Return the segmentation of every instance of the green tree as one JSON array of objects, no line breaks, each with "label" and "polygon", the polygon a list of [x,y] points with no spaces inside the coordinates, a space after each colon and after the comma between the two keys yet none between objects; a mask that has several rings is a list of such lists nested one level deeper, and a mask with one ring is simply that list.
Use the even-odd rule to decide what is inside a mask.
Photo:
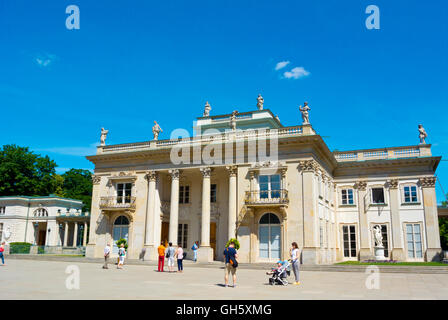
[{"label": "green tree", "polygon": [[91,172],[87,170],[79,169],[71,169],[60,176],[63,178],[63,192],[64,196],[70,198],[75,199],[82,200],[84,204],[83,211],[90,211],[91,206],[92,188]]},{"label": "green tree", "polygon": [[0,195],[5,196],[15,195],[38,196],[48,195],[54,192],[56,186],[55,181],[55,174],[56,163],[47,156],[43,157],[30,151],[28,147],[22,147],[15,145],[4,145],[0,150]]},{"label": "green tree", "polygon": [[448,219],[443,217],[440,217],[439,220],[439,230],[440,234],[441,246],[443,250],[448,250]]}]

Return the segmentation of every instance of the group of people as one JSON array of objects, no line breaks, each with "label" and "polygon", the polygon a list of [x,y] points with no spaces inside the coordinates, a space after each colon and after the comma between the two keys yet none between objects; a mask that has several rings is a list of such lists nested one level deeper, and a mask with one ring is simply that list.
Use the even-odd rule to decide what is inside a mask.
[{"label": "group of people", "polygon": [[[174,272],[174,261],[177,260],[177,272],[183,272],[183,260],[187,257],[180,243],[175,249],[170,241],[167,247],[165,247],[163,240],[158,248],[158,272],[164,272],[164,266],[165,260],[167,258],[168,272]],[[235,247],[235,242],[231,241],[224,251],[223,256],[225,264],[225,287],[229,287],[229,275],[232,275],[233,288],[236,288],[236,272],[238,265],[237,259],[238,257],[237,251]],[[294,271],[295,280],[294,285],[300,285],[299,277],[300,253],[297,243],[293,242],[289,251],[290,255],[290,259],[286,261],[277,261],[277,268],[273,268],[268,274],[272,275],[275,274],[279,275],[284,273],[286,264],[289,266],[289,261],[291,262],[293,273]],[[121,244],[118,251],[118,260],[117,269],[123,269],[124,259],[126,255],[124,244]],[[108,243],[104,250],[104,254],[105,262],[103,266],[104,269],[108,269],[108,260],[112,249]],[[193,261],[197,262],[197,252],[199,248],[198,240],[196,241],[191,248],[194,254]],[[0,256],[4,264],[3,251],[4,242],[0,248]]]}]

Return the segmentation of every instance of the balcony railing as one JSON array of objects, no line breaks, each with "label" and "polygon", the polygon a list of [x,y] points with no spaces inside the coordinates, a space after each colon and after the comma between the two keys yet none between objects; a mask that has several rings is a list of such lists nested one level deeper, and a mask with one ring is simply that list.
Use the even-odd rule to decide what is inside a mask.
[{"label": "balcony railing", "polygon": [[135,205],[136,207],[135,200],[136,198],[132,196],[110,196],[108,197],[101,197],[100,200],[100,209],[116,210],[123,209],[130,209],[135,210]]},{"label": "balcony railing", "polygon": [[388,159],[407,158],[420,157],[431,156],[431,151],[429,145],[419,145],[417,146],[401,147],[397,147],[378,149],[359,150],[340,152],[337,151],[333,153],[335,157],[338,162],[353,161],[375,160],[380,159]]},{"label": "balcony railing", "polygon": [[248,205],[283,205],[289,203],[288,192],[287,190],[282,189],[280,190],[254,191],[246,191],[245,204]]}]

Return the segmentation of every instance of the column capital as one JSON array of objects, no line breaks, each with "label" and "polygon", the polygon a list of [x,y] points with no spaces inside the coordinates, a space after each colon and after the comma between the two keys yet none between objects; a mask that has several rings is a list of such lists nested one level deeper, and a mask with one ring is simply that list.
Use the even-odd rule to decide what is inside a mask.
[{"label": "column capital", "polygon": [[286,176],[287,168],[281,168],[280,170],[281,178],[285,178]]},{"label": "column capital", "polygon": [[97,185],[99,184],[101,180],[101,176],[93,175],[91,176],[93,185]]},{"label": "column capital", "polygon": [[398,188],[399,180],[400,179],[392,179],[387,181],[387,185],[389,189],[396,189]]},{"label": "column capital", "polygon": [[170,171],[169,169],[169,173],[171,176],[172,180],[179,180],[180,174],[180,170],[176,169],[171,169]]},{"label": "column capital", "polygon": [[228,166],[225,168],[229,171],[229,175],[232,176],[236,176],[237,172],[237,166],[233,165],[234,166]]},{"label": "column capital", "polygon": [[158,172],[154,170],[149,170],[151,171],[147,171],[147,173],[145,175],[145,179],[148,181],[153,181],[153,182],[157,180]]},{"label": "column capital", "polygon": [[358,181],[354,184],[354,188],[359,190],[360,191],[365,191],[367,186],[367,182],[365,181]]},{"label": "column capital", "polygon": [[419,179],[419,183],[421,187],[426,188],[434,188],[437,178],[433,176],[431,177],[423,177]]},{"label": "column capital", "polygon": [[203,178],[210,178],[212,170],[212,168],[210,167],[204,167],[200,168],[200,170],[201,174],[202,172]]},{"label": "column capital", "polygon": [[307,172],[307,171],[311,172],[315,172],[317,171],[319,167],[315,160],[300,160],[299,163],[298,167],[300,171],[304,171]]}]

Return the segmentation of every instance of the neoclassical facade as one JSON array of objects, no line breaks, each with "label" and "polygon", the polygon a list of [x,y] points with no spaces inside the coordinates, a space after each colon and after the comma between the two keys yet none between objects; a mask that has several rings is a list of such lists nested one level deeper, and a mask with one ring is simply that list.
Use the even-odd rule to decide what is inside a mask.
[{"label": "neoclassical facade", "polygon": [[195,134],[192,138],[180,133],[180,139],[161,140],[157,139],[146,142],[99,146],[96,155],[86,157],[95,164],[90,233],[86,254],[90,257],[101,257],[105,243],[113,243],[120,238],[127,238],[129,246],[128,253],[129,258],[137,258],[145,247],[147,259],[157,259],[156,249],[162,240],[182,245],[188,253],[194,241],[200,241],[199,261],[221,260],[225,244],[229,238],[237,237],[240,243],[239,262],[268,262],[287,258],[291,242],[297,242],[301,250],[301,259],[304,264],[324,264],[347,260],[364,260],[373,258],[375,243],[372,227],[380,225],[386,259],[405,261],[430,261],[439,259],[440,245],[434,175],[441,157],[432,156],[430,144],[421,144],[412,146],[332,152],[309,123],[285,128],[271,111],[260,107],[255,111],[212,116],[207,112],[195,122]]}]

